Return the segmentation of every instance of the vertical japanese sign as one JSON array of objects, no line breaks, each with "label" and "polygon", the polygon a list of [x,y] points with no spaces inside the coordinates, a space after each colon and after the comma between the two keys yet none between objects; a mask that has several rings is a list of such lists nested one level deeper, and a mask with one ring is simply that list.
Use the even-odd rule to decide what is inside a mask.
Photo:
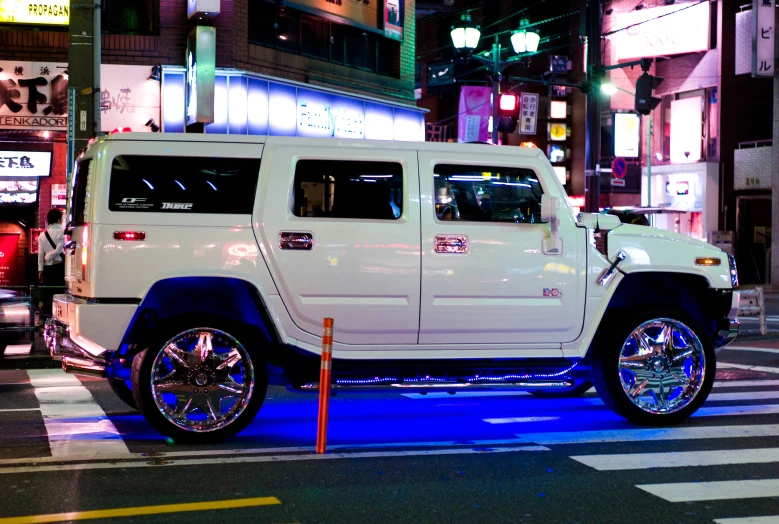
[{"label": "vertical japanese sign", "polygon": [[537,130],[538,105],[539,99],[539,95],[534,93],[521,93],[519,134],[535,135]]},{"label": "vertical japanese sign", "polygon": [[774,77],[775,53],[774,41],[775,35],[775,0],[753,0],[753,18],[755,22],[753,37],[752,62],[752,77]]},{"label": "vertical japanese sign", "polygon": [[19,238],[19,234],[0,234],[0,286],[9,286],[18,285],[17,264],[17,253]]},{"label": "vertical japanese sign", "polygon": [[403,0],[384,0],[384,33],[386,37],[398,40],[403,40],[404,11],[403,4]]},{"label": "vertical japanese sign", "polygon": [[488,126],[490,117],[491,107],[490,101],[491,97],[491,89],[487,87],[461,86],[458,116],[458,142],[487,142],[489,133]]}]

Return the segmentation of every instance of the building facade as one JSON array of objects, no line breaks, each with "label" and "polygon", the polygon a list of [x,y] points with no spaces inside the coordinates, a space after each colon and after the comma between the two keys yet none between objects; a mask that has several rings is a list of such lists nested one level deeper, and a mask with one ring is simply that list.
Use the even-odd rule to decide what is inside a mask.
[{"label": "building facade", "polygon": [[[633,113],[635,84],[642,71],[638,66],[611,69],[606,80],[623,90],[603,100],[601,165],[608,166],[615,157],[624,155],[631,168],[628,172],[628,190],[611,186],[614,176],[601,176],[602,205],[649,206],[660,210],[652,216],[654,225],[722,245],[737,256],[743,282],[765,282],[768,270],[766,227],[770,227],[770,179],[758,165],[771,155],[759,150],[771,137],[772,82],[768,78],[751,78],[751,11],[738,3],[719,0],[709,2],[645,0],[638,11],[633,0],[615,0],[605,4],[603,34],[614,32],[604,40],[606,65],[619,65],[645,57],[654,59],[649,73],[663,79],[654,94],[662,100],[652,114],[638,118],[639,132],[632,134],[616,120]],[[631,144],[623,144],[629,134]]]},{"label": "building facade", "polygon": [[[165,85],[173,86],[187,74],[188,37],[197,26],[212,28],[215,39],[212,66],[217,86],[212,103],[215,121],[199,131],[225,133],[273,134],[273,126],[287,128],[282,134],[300,134],[302,114],[309,114],[309,129],[318,123],[329,128],[319,135],[349,138],[394,138],[397,133],[413,140],[422,139],[423,117],[414,104],[415,1],[315,0],[276,1],[220,0],[209,3],[212,13],[191,12],[187,0],[102,0],[101,131],[130,130],[136,132],[185,131],[183,99],[164,95]],[[68,1],[44,0],[46,7],[33,14],[17,11],[19,2],[0,0],[0,181],[0,252],[14,253],[14,264],[0,264],[0,285],[26,285],[36,281],[34,241],[51,207],[64,207],[67,181],[68,73]],[[294,93],[289,112],[271,115],[273,87]],[[251,105],[257,95],[248,88],[259,83],[266,87],[265,107]],[[256,111],[265,112],[265,129],[250,126]],[[244,126],[233,126],[233,115],[242,112]],[[244,103],[236,98],[235,88],[244,85]],[[38,163],[34,170],[19,168],[23,157],[28,164]]]}]

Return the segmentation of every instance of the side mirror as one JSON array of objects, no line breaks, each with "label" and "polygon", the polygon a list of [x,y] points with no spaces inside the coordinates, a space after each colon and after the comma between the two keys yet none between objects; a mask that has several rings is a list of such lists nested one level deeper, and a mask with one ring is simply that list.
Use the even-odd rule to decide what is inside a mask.
[{"label": "side mirror", "polygon": [[550,236],[543,239],[543,253],[551,255],[558,255],[562,253],[562,243],[558,233],[559,225],[558,211],[559,205],[559,198],[544,194],[541,199],[541,218],[542,222],[550,224]]},{"label": "side mirror", "polygon": [[544,193],[541,198],[541,221],[545,223],[557,221],[557,210],[559,203],[558,197],[553,197]]}]

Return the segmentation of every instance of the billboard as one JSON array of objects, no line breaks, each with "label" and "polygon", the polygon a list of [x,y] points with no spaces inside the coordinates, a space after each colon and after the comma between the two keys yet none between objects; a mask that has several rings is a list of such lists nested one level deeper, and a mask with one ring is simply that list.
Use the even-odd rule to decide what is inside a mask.
[{"label": "billboard", "polygon": [[398,40],[403,40],[404,11],[403,0],[384,0],[384,33],[386,37]]},{"label": "billboard", "polygon": [[710,47],[710,5],[708,1],[695,4],[679,4],[632,11],[618,15],[614,26],[618,29],[627,28],[614,34],[618,61],[628,61],[647,57],[666,56],[694,52],[707,51]]}]

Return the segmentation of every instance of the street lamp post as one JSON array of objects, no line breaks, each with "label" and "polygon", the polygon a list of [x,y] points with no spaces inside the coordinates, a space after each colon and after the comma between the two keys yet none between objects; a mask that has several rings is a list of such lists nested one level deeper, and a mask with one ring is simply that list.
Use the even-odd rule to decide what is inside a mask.
[{"label": "street lamp post", "polygon": [[[502,46],[499,41],[499,35],[507,32],[495,33],[491,52],[488,57],[473,54],[479,42],[481,35],[480,26],[473,24],[470,13],[466,12],[461,17],[460,24],[452,27],[451,33],[452,43],[457,50],[467,53],[467,58],[478,61],[487,67],[491,76],[492,98],[492,139],[494,144],[498,145],[499,107],[500,85],[503,69],[522,58],[516,57],[501,61]],[[512,31],[511,40],[512,46],[516,54],[537,52],[540,41],[539,33],[531,27],[527,19],[522,19],[518,30]]]}]

